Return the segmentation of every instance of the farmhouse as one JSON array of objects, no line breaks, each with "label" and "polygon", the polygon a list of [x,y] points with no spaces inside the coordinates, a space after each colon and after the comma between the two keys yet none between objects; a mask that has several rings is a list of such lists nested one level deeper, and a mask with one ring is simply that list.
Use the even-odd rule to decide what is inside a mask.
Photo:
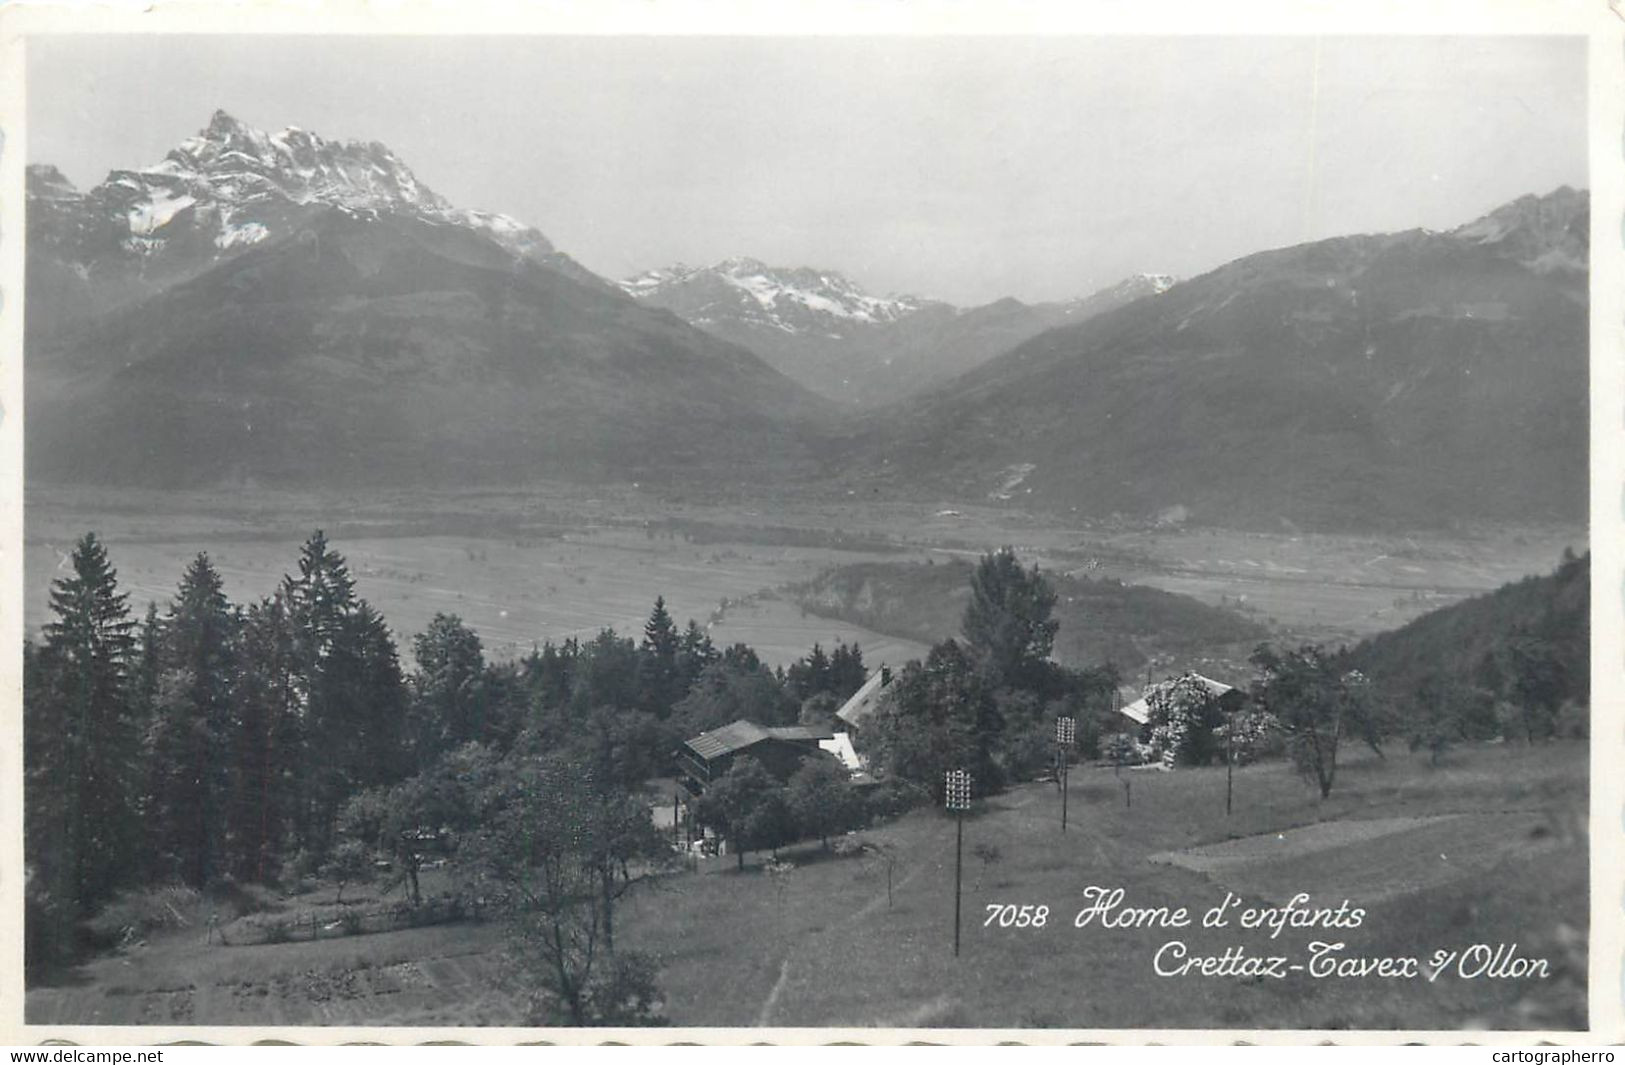
[{"label": "farmhouse", "polygon": [[[1119,707],[1119,712],[1140,726],[1148,725],[1150,709],[1146,698],[1142,696],[1138,700]],[[1193,678],[1207,688],[1214,698],[1222,700],[1233,692],[1238,691],[1234,687],[1193,672],[1185,674]]]},{"label": "farmhouse", "polygon": [[771,727],[740,719],[720,728],[703,732],[685,741],[674,753],[678,783],[692,797],[698,797],[712,781],[725,774],[740,755],[748,755],[759,760],[769,771],[782,780],[788,779],[804,758],[814,755],[822,756],[821,744],[834,738],[830,730],[804,726]]},{"label": "farmhouse", "polygon": [[884,689],[891,679],[890,671],[882,665],[871,674],[865,682],[836,713],[836,717],[845,725],[849,733],[858,733],[862,731],[865,721],[875,710],[884,694]]}]

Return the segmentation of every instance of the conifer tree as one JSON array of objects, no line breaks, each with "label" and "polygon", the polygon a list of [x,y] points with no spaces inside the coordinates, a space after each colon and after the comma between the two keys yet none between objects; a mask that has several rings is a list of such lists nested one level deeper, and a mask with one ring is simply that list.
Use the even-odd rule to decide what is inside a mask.
[{"label": "conifer tree", "polygon": [[681,640],[662,597],[657,598],[644,628],[644,636],[640,646],[640,683],[644,710],[663,718],[669,715],[672,705],[681,698],[686,686],[681,684],[678,662]]},{"label": "conifer tree", "polygon": [[[357,791],[393,782],[407,772],[406,688],[393,638],[381,614],[364,601],[359,601],[344,635],[347,643],[354,647],[354,672],[346,678],[348,710],[342,745],[346,758],[345,797]],[[476,731],[484,727],[477,710],[469,727]]]},{"label": "conifer tree", "polygon": [[224,870],[225,803],[232,771],[231,742],[238,619],[224,596],[222,580],[205,554],[200,554],[188,565],[162,627],[159,658],[160,676],[150,742],[150,795],[145,817],[153,855],[186,882],[199,887]]},{"label": "conifer tree", "polygon": [[338,810],[350,791],[346,777],[349,749],[348,697],[361,665],[359,649],[345,637],[353,632],[352,616],[357,606],[353,580],[343,557],[330,548],[320,529],[304,543],[298,563],[299,575],[284,577],[282,589],[287,605],[297,669],[295,677],[304,750],[296,761],[297,775],[293,790],[298,799],[292,826],[297,845],[314,860],[326,856]]},{"label": "conifer tree", "polygon": [[285,599],[280,592],[248,608],[242,620],[236,681],[236,718],[234,723],[231,789],[227,805],[228,841],[232,871],[240,878],[264,882],[278,874],[295,799],[290,786],[301,777],[299,762],[303,750],[297,658]]},{"label": "conifer tree", "polygon": [[720,656],[708,632],[701,628],[695,620],[690,619],[681,637],[678,658],[678,667],[682,691],[686,694],[706,667],[719,660]]},{"label": "conifer tree", "polygon": [[51,591],[52,620],[44,628],[44,644],[32,673],[33,689],[25,694],[25,749],[30,836],[25,857],[66,923],[83,914],[130,877],[137,836],[135,817],[140,782],[139,737],[132,713],[130,676],[135,650],[134,622],[102,544],[92,532],[78,542],[71,557],[72,575],[55,581]]}]

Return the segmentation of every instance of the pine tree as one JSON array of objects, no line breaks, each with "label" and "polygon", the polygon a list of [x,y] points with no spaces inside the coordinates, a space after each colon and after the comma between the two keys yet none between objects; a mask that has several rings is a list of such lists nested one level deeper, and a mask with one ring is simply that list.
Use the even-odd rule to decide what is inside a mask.
[{"label": "pine tree", "polygon": [[297,845],[315,860],[326,855],[339,807],[351,791],[345,769],[348,758],[348,696],[361,665],[359,649],[346,640],[356,606],[353,579],[342,556],[329,548],[324,534],[318,530],[304,544],[298,564],[299,575],[284,577],[282,589],[287,605],[296,662],[296,693],[301,705],[302,756],[296,760],[297,774],[292,788],[299,799],[292,825]]},{"label": "pine tree", "polygon": [[[395,644],[383,617],[364,600],[359,602],[344,636],[354,650],[355,671],[348,679],[348,727],[342,743],[346,758],[345,788],[347,797],[356,791],[391,783],[407,773],[407,703],[405,682]],[[483,715],[477,709],[468,728],[477,732],[484,729]]]},{"label": "pine tree", "polygon": [[867,673],[859,646],[855,641],[849,648],[844,642],[839,644],[831,657],[829,676],[829,692],[843,702],[851,697],[866,681]]},{"label": "pine tree", "polygon": [[342,556],[329,548],[324,533],[318,529],[303,545],[298,563],[299,576],[285,576],[282,586],[290,617],[294,625],[300,652],[311,662],[318,663],[330,653],[356,603],[353,579]]},{"label": "pine tree", "polygon": [[159,657],[160,681],[150,741],[151,791],[146,813],[151,852],[185,881],[199,887],[224,870],[225,804],[232,771],[231,743],[238,620],[224,594],[221,578],[205,554],[199,554],[187,568],[163,625]]},{"label": "pine tree", "polygon": [[133,673],[131,698],[134,717],[143,727],[149,726],[156,706],[159,681],[161,671],[162,631],[156,602],[149,602],[139,632],[137,658]]},{"label": "pine tree", "polygon": [[662,595],[657,597],[654,606],[644,628],[644,637],[641,649],[664,661],[675,661],[679,646],[679,637]]},{"label": "pine tree", "polygon": [[720,655],[708,633],[700,627],[696,621],[690,619],[681,637],[678,660],[681,691],[686,695],[705,668],[719,660]]},{"label": "pine tree", "polygon": [[681,698],[686,686],[681,684],[678,661],[681,640],[662,597],[657,598],[644,628],[644,636],[639,648],[639,675],[643,710],[663,718],[669,715],[672,705]]},{"label": "pine tree", "polygon": [[232,872],[240,878],[264,882],[277,875],[295,803],[292,786],[300,777],[299,760],[304,749],[300,711],[298,669],[292,630],[284,597],[279,593],[249,607],[242,620],[236,676],[236,715],[232,746],[231,790],[227,803],[227,834]]},{"label": "pine tree", "polygon": [[140,783],[138,732],[132,715],[130,674],[135,650],[134,624],[103,546],[92,532],[78,542],[71,558],[73,575],[55,581],[50,595],[54,620],[44,627],[44,641],[25,701],[25,750],[29,755],[27,793],[32,831],[25,857],[66,922],[84,914],[130,876],[138,833],[134,815]]}]

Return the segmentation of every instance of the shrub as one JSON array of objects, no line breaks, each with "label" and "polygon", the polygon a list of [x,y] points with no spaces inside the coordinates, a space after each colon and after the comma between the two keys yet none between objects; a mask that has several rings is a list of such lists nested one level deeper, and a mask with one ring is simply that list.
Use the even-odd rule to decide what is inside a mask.
[{"label": "shrub", "polygon": [[1110,734],[1102,745],[1102,753],[1106,762],[1115,765],[1130,766],[1142,764],[1151,759],[1151,751],[1139,742],[1137,738],[1125,732]]},{"label": "shrub", "polygon": [[86,928],[94,941],[109,945],[127,937],[144,935],[156,930],[188,927],[197,922],[202,905],[202,895],[194,889],[183,885],[165,885],[122,892],[110,901],[86,923]]},{"label": "shrub", "polygon": [[293,938],[293,930],[290,922],[284,919],[279,919],[268,922],[263,925],[264,937],[264,942],[270,944],[291,942]]},{"label": "shrub", "polygon": [[832,846],[833,853],[838,857],[858,857],[867,852],[869,846],[865,840],[857,836],[844,836],[835,840]]},{"label": "shrub", "polygon": [[607,972],[595,977],[587,989],[585,1008],[588,1014],[587,1023],[596,1026],[627,1027],[652,1027],[670,1025],[670,1021],[662,1015],[663,1000],[657,982],[659,963],[652,955],[634,951],[624,951],[610,958]]},{"label": "shrub", "polygon": [[1571,701],[1566,701],[1559,710],[1554,720],[1554,736],[1563,739],[1589,739],[1590,713],[1587,707]]},{"label": "shrub", "polygon": [[[1245,765],[1263,758],[1284,754],[1284,738],[1273,716],[1261,709],[1253,708],[1245,711],[1238,711],[1226,719],[1226,723],[1217,730],[1218,738],[1222,750],[1231,750],[1238,765]],[[1232,723],[1235,731],[1233,742],[1229,741],[1226,734]]]},{"label": "shrub", "polygon": [[925,797],[920,791],[896,780],[887,780],[863,791],[864,810],[867,818],[870,822],[896,817],[918,805]]},{"label": "shrub", "polygon": [[359,935],[363,930],[363,916],[360,911],[350,908],[341,912],[339,919],[344,935]]}]

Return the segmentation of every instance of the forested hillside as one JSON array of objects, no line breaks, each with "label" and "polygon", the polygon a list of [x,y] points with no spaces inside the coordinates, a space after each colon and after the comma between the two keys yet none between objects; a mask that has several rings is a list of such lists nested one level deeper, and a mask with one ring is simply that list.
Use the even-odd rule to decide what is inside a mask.
[{"label": "forested hillside", "polygon": [[1350,652],[1348,661],[1387,691],[1401,712],[1413,717],[1449,719],[1449,730],[1471,736],[1510,731],[1499,717],[1517,717],[1517,729],[1532,737],[1567,727],[1559,717],[1567,705],[1578,722],[1590,703],[1590,553],[1578,558],[1568,553],[1552,575],[1527,578],[1489,593],[1430,613],[1398,629],[1368,638]]}]

